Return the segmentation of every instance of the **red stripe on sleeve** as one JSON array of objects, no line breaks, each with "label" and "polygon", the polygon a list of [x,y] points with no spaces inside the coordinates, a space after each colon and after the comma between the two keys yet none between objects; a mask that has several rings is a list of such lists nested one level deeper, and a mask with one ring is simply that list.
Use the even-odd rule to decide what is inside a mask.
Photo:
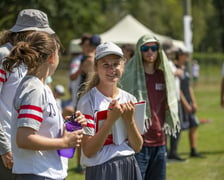
[{"label": "red stripe on sleeve", "polygon": [[94,117],[86,114],[82,114],[84,115],[86,119],[93,120],[94,120]]},{"label": "red stripe on sleeve", "polygon": [[94,119],[94,117],[90,115],[86,114],[82,114],[86,117],[85,118],[91,121],[93,121],[93,123],[89,122],[91,123],[87,123],[86,127],[93,128],[95,128]]},{"label": "red stripe on sleeve", "polygon": [[95,125],[91,123],[87,123],[86,127],[95,128]]},{"label": "red stripe on sleeve", "polygon": [[24,109],[35,110],[42,113],[43,112],[42,108],[38,107],[39,106],[29,105],[23,105],[19,108],[22,109]]},{"label": "red stripe on sleeve", "polygon": [[141,101],[136,103],[134,104],[143,104],[147,102],[145,101]]},{"label": "red stripe on sleeve", "polygon": [[6,76],[6,72],[2,69],[0,69],[0,73],[4,75],[5,76]]},{"label": "red stripe on sleeve", "polygon": [[30,118],[38,121],[41,122],[43,121],[43,118],[40,117],[32,114],[20,114],[18,115],[18,119],[21,118]]},{"label": "red stripe on sleeve", "polygon": [[3,82],[4,84],[5,80],[4,78],[0,78],[0,82]]}]

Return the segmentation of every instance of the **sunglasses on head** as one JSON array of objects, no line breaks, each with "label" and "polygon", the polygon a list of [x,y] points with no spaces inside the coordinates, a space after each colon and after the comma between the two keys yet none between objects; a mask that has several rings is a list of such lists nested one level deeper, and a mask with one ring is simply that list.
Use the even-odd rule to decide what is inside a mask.
[{"label": "sunglasses on head", "polygon": [[150,46],[144,45],[142,47],[141,45],[141,50],[142,52],[146,52],[150,49],[154,52],[158,50],[159,48],[159,46],[157,45]]}]

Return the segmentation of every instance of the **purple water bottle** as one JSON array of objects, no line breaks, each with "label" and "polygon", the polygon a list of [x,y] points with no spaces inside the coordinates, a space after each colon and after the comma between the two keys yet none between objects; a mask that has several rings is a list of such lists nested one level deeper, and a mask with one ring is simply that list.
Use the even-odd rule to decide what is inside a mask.
[{"label": "purple water bottle", "polygon": [[[82,126],[78,123],[73,120],[76,118],[75,114],[73,114],[68,121],[65,122],[65,124],[66,130],[71,132],[77,130],[82,129]],[[69,148],[57,150],[58,154],[61,156],[68,158],[72,158],[74,155],[75,151],[75,147],[71,148]]]}]

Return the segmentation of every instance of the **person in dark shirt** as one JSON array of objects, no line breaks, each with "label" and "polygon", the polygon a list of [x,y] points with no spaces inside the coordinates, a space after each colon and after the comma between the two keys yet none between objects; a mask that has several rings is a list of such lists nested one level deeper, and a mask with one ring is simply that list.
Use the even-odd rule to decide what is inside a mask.
[{"label": "person in dark shirt", "polygon": [[144,35],[138,40],[134,56],[129,61],[126,65],[126,69],[121,80],[121,88],[127,91],[137,97],[138,101],[145,100],[147,104],[145,116],[146,120],[145,131],[143,135],[143,146],[140,152],[136,154],[136,158],[141,171],[142,177],[143,180],[153,179],[154,180],[166,180],[166,134],[175,134],[180,127],[180,124],[178,116],[178,108],[174,76],[168,63],[168,60],[159,42],[156,37],[149,35]]}]

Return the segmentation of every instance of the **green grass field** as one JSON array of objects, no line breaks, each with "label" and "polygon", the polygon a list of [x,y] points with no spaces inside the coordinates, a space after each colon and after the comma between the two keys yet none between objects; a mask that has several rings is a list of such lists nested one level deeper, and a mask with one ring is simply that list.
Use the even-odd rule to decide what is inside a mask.
[{"label": "green grass field", "polygon": [[[200,124],[198,132],[198,151],[202,152],[207,158],[199,159],[189,158],[188,132],[182,132],[179,148],[179,154],[183,157],[188,159],[188,161],[183,163],[167,163],[167,180],[224,180],[224,135],[223,137],[224,129],[224,110],[220,106],[220,93],[221,71],[221,66],[201,66],[201,74],[197,85],[194,89],[199,108],[197,115],[199,119],[210,119],[212,123],[204,124]],[[54,76],[53,77],[54,81],[53,84],[62,84],[68,87],[68,75],[67,71],[59,67]],[[84,180],[84,175],[82,175],[75,173],[74,169],[76,165],[76,158],[72,158],[74,159],[69,160],[69,167],[67,180]]]}]

